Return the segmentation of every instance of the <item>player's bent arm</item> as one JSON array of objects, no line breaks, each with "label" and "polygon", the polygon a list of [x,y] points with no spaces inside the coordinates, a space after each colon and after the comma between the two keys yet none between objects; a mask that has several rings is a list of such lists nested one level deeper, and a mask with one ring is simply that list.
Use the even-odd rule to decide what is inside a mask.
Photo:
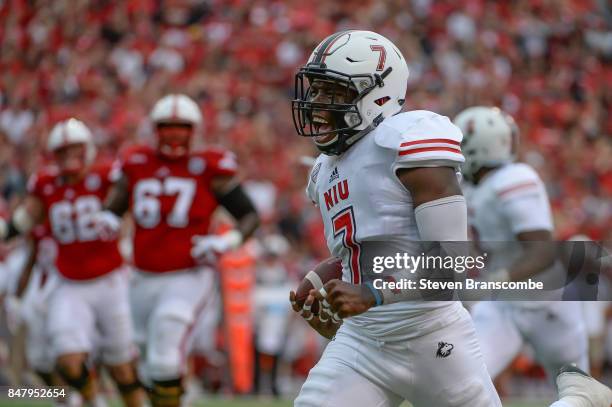
[{"label": "player's bent arm", "polygon": [[414,206],[416,208],[425,203],[439,199],[454,196],[462,196],[462,192],[457,178],[456,169],[451,167],[418,167],[416,168],[400,168],[397,172],[397,176],[406,189],[410,192],[413,200]]},{"label": "player's bent arm", "polygon": [[33,195],[28,195],[22,204],[17,207],[8,221],[0,220],[0,238],[3,240],[8,240],[19,235],[26,235],[38,224],[42,223],[44,219],[44,208],[42,202],[38,198]]},{"label": "player's bent arm", "polygon": [[[421,240],[425,242],[440,242],[443,250],[450,255],[456,254],[466,248],[464,244],[455,242],[467,242],[467,207],[458,182],[455,168],[449,167],[419,167],[398,169],[397,175],[402,184],[411,194],[415,209],[415,219]],[[416,300],[418,294],[411,290],[377,290],[371,284],[367,285],[376,301],[377,305]],[[393,276],[397,282],[405,277],[411,279],[415,277],[408,271],[400,272]]]},{"label": "player's bent arm", "polygon": [[[499,281],[522,281],[546,270],[553,265],[557,257],[552,232],[554,228],[550,208],[543,184],[538,187],[530,187],[526,189],[516,189],[510,193],[498,192],[498,196],[502,205],[503,214],[511,226],[516,239],[521,243],[523,251],[519,259],[510,265],[507,269],[494,271],[492,279]],[[528,180],[527,185],[537,185],[542,183],[538,178],[532,178]]]},{"label": "player's bent arm", "polygon": [[246,194],[237,178],[232,176],[226,177],[218,176],[213,179],[212,188],[218,202],[222,206],[234,217],[237,222],[237,229],[234,235],[230,236],[235,243],[236,247],[249,238],[255,232],[261,221],[251,200]]},{"label": "player's bent arm", "polygon": [[111,187],[106,198],[104,205],[104,209],[109,211],[121,218],[129,208],[129,196],[128,179],[123,173]]},{"label": "player's bent arm", "polygon": [[415,209],[415,216],[418,230],[422,241],[442,242],[447,241],[467,241],[467,207],[458,182],[455,169],[450,167],[423,167],[423,168],[398,169],[398,177],[404,186],[411,194]]},{"label": "player's bent arm", "polygon": [[506,274],[500,278],[507,281],[518,281],[525,280],[535,275],[544,271],[553,265],[557,257],[556,249],[551,232],[547,230],[536,230],[517,233],[516,238],[522,243],[523,252],[519,260],[515,261],[508,269]]},{"label": "player's bent arm", "polygon": [[129,208],[129,194],[128,179],[124,174],[120,174],[120,176],[115,180],[107,194],[102,210],[95,215],[94,222],[98,235],[103,240],[108,241],[117,238],[120,231],[122,216],[126,213]]}]

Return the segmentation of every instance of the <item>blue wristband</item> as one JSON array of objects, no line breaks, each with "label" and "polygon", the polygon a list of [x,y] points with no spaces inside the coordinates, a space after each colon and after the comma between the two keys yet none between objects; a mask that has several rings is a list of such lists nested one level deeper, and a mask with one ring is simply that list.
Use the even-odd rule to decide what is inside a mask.
[{"label": "blue wristband", "polygon": [[376,306],[378,306],[382,305],[382,297],[378,289],[375,288],[371,282],[367,282],[366,281],[365,286],[369,288],[373,295],[376,301]]}]

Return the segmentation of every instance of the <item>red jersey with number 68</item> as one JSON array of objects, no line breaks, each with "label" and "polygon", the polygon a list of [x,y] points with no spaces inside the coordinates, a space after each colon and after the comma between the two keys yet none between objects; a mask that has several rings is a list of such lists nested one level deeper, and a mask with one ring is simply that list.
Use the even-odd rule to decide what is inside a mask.
[{"label": "red jersey with number 68", "polygon": [[212,179],[217,176],[231,176],[235,174],[237,167],[234,154],[225,150],[213,149],[193,153],[183,158],[172,160],[165,159],[157,154],[156,150],[145,146],[138,146],[128,150],[117,165],[117,178],[121,173],[127,178],[131,211],[135,221],[133,248],[133,260],[136,267],[142,270],[152,272],[168,272],[194,267],[196,263],[190,254],[193,235],[208,235],[211,217],[218,204],[211,187]]},{"label": "red jersey with number 68", "polygon": [[29,193],[38,198],[42,203],[45,209],[51,233],[58,244],[57,269],[64,277],[74,280],[86,280],[98,277],[117,269],[123,261],[118,249],[116,240],[104,241],[99,239],[94,223],[94,215],[101,210],[103,202],[111,184],[110,177],[111,165],[93,166],[81,180],[73,184],[66,184],[58,172],[52,169],[43,170],[31,177],[28,186]]}]

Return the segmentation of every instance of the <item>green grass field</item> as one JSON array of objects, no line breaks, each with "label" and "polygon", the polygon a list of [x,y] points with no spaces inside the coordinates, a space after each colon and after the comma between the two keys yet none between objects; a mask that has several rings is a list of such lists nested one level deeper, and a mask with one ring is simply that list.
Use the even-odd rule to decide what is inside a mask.
[{"label": "green grass field", "polygon": [[[208,399],[197,402],[193,407],[292,407],[292,402],[288,400],[281,401],[250,399]],[[10,400],[4,399],[0,401],[0,407],[52,407],[52,403],[21,400]],[[504,407],[546,407],[549,403],[541,402],[520,402],[516,402],[504,403]],[[120,407],[120,403],[114,402],[110,407]],[[409,405],[405,404],[400,407],[409,407]]]}]

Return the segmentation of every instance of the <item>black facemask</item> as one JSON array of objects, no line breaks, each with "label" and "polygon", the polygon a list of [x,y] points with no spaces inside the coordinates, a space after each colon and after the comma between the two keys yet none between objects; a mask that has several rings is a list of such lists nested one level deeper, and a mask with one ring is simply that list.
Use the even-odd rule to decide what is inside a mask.
[{"label": "black facemask", "polygon": [[[348,140],[360,131],[355,129],[363,123],[363,119],[357,107],[357,103],[365,96],[376,87],[384,84],[382,79],[390,73],[390,68],[381,75],[375,74],[348,75],[337,71],[327,69],[324,64],[309,64],[300,69],[295,77],[295,98],[292,102],[292,115],[296,131],[300,136],[311,137],[334,135],[338,136],[334,142],[324,146],[317,144],[317,148],[323,153],[329,155],[339,155],[350,147]],[[317,80],[324,81],[332,84],[337,90],[333,93],[329,103],[311,102],[310,96],[312,83]],[[333,119],[336,128],[326,131],[317,131],[312,119],[315,112],[329,112]],[[359,93],[354,85],[355,81],[366,81],[367,85]],[[335,94],[345,94],[341,104],[336,99]],[[347,115],[355,118],[350,125],[346,121]]]}]

